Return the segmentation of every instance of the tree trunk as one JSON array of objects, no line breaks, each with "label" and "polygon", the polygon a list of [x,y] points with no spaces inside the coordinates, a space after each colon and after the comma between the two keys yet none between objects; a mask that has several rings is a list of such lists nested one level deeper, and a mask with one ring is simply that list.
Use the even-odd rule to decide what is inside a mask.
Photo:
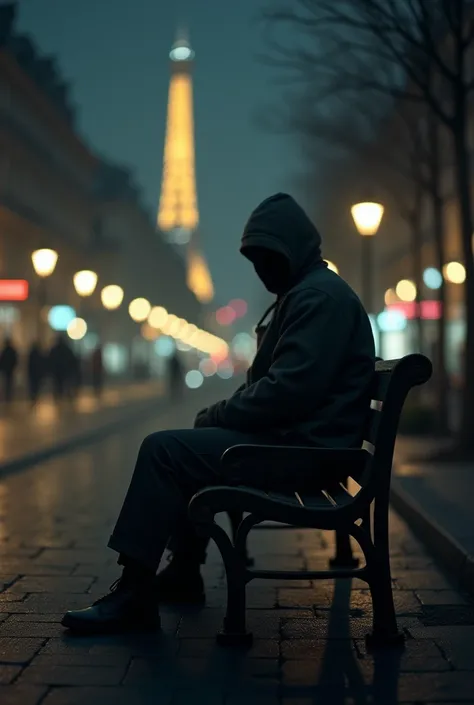
[{"label": "tree trunk", "polygon": [[[445,227],[443,199],[441,193],[440,138],[439,125],[435,116],[429,115],[429,152],[430,156],[429,171],[430,188],[429,193],[432,215],[432,222],[435,251],[435,261],[437,269],[441,273],[446,262],[445,247]],[[438,291],[438,299],[440,307],[440,316],[437,322],[437,329],[436,350],[434,362],[434,372],[436,395],[436,429],[438,434],[444,436],[448,435],[450,431],[448,407],[449,395],[449,381],[446,366],[446,282],[442,275],[441,285]]]},{"label": "tree trunk", "polygon": [[[446,284],[443,276],[441,285],[438,291],[438,299],[440,307],[440,316],[437,322],[436,356],[434,361],[434,373],[436,388],[436,405],[437,433],[441,435],[448,435],[450,431],[448,410],[449,390],[449,380],[446,367]],[[435,248],[436,268],[442,273],[446,260],[445,253],[443,200],[439,195],[438,188],[434,188],[431,195],[433,222],[433,231]]]},{"label": "tree trunk", "polygon": [[470,164],[466,133],[466,119],[467,113],[465,96],[458,97],[457,114],[458,119],[454,133],[454,139],[456,182],[456,187],[459,206],[463,258],[466,271],[466,279],[464,287],[464,292],[466,335],[463,365],[464,374],[463,379],[463,390],[461,410],[461,421],[458,435],[459,449],[463,451],[474,451],[474,437],[472,419],[474,410],[474,264],[472,247],[473,225],[471,206],[471,189]]}]

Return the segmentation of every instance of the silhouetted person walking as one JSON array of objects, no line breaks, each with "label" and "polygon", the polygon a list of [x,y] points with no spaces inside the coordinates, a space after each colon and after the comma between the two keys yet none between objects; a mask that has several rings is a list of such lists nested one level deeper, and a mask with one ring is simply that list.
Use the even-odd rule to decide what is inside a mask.
[{"label": "silhouetted person walking", "polygon": [[71,399],[77,384],[77,363],[76,356],[63,335],[59,335],[56,340],[49,353],[49,370],[51,375],[53,386],[53,393],[56,400],[61,401],[66,396]]},{"label": "silhouetted person walking", "polygon": [[5,403],[10,403],[12,401],[14,392],[14,380],[18,362],[18,354],[10,338],[5,338],[4,346],[0,354],[0,372],[3,378],[4,396]]},{"label": "silhouetted person walking", "polygon": [[169,361],[168,373],[169,377],[169,388],[170,396],[174,399],[178,399],[181,397],[183,390],[183,385],[184,369],[181,361],[179,357],[179,353],[175,350]]},{"label": "silhouetted person walking", "polygon": [[[257,274],[268,290],[277,296],[272,318],[263,335],[247,381],[227,399],[217,402],[198,414],[193,429],[159,431],[150,435],[142,443],[128,491],[108,546],[119,553],[119,564],[124,566],[122,575],[108,594],[86,609],[68,612],[63,619],[63,625],[79,632],[101,632],[124,629],[158,628],[160,624],[158,601],[202,601],[204,591],[200,568],[206,546],[187,521],[187,506],[192,495],[204,487],[225,484],[229,481],[220,459],[228,447],[241,444],[302,445],[317,447],[360,448],[369,407],[375,360],[374,342],[369,318],[357,296],[346,282],[328,268],[322,257],[320,235],[301,207],[287,194],[278,194],[262,202],[251,215],[242,237],[241,252],[253,265]],[[173,560],[156,578],[156,570],[172,534],[175,538]],[[254,479],[251,471],[245,481],[251,486]]]},{"label": "silhouetted person walking", "polygon": [[98,344],[93,353],[91,359],[91,366],[92,384],[95,395],[98,399],[102,395],[104,380],[104,373],[103,362],[102,347]]},{"label": "silhouetted person walking", "polygon": [[36,403],[39,397],[43,383],[46,371],[46,362],[45,357],[38,343],[35,341],[32,345],[28,354],[27,367],[28,387],[29,395],[32,405]]}]

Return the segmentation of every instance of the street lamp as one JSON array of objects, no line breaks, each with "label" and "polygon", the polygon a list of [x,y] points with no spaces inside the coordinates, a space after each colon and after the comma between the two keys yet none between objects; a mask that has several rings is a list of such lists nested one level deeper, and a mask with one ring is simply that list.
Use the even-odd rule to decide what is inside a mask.
[{"label": "street lamp", "polygon": [[120,307],[122,303],[124,296],[124,291],[120,286],[116,285],[108,285],[102,289],[101,294],[101,300],[104,307],[108,310],[114,310]]},{"label": "street lamp", "polygon": [[38,292],[37,333],[37,337],[41,338],[41,317],[42,311],[47,303],[47,290],[46,279],[53,274],[58,260],[58,254],[55,250],[47,248],[42,248],[33,252],[31,256],[33,267],[39,279]]},{"label": "street lamp", "polygon": [[362,202],[352,206],[351,212],[354,222],[359,233],[363,238],[362,265],[362,284],[363,300],[368,313],[373,313],[374,304],[373,301],[373,252],[372,237],[375,236],[379,228],[384,212],[384,208],[381,204],[374,202]]},{"label": "street lamp", "polygon": [[88,270],[82,270],[74,274],[73,281],[75,289],[78,295],[82,297],[90,297],[94,292],[97,284],[98,276],[95,272]]}]

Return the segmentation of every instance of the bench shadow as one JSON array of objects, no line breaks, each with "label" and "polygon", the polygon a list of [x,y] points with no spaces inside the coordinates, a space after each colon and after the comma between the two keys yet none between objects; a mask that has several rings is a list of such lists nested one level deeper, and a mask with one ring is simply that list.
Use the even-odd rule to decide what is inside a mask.
[{"label": "bench shadow", "polygon": [[350,611],[352,580],[336,580],[333,599],[329,612],[326,647],[324,653],[322,663],[318,664],[319,675],[316,688],[307,688],[304,694],[299,689],[299,695],[309,696],[308,703],[313,699],[314,705],[345,705],[349,702],[359,705],[396,705],[398,701],[398,683],[400,671],[400,663],[403,651],[399,649],[387,649],[368,654],[365,648],[365,643],[358,637],[356,641],[351,631],[350,620],[358,620]]}]

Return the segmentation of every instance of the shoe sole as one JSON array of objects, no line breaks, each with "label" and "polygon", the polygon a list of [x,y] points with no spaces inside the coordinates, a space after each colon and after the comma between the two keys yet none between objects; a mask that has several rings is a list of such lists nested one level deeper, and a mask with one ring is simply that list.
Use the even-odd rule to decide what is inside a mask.
[{"label": "shoe sole", "polygon": [[124,623],[104,624],[100,625],[91,623],[78,622],[65,616],[61,622],[61,625],[68,630],[77,634],[92,635],[111,634],[129,632],[153,632],[161,630],[161,623],[154,623],[139,624],[130,622]]}]

